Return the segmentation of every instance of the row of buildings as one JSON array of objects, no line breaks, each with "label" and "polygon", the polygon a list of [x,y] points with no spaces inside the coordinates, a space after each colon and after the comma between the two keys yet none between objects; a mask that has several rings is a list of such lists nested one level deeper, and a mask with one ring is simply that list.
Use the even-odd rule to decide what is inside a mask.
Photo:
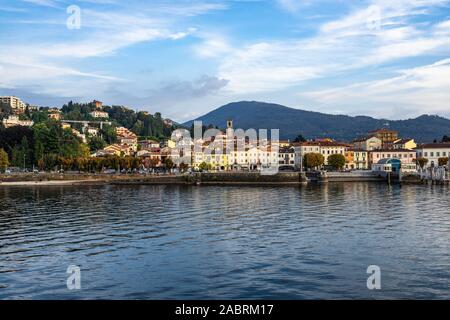
[{"label": "row of buildings", "polygon": [[[370,170],[389,159],[398,159],[405,168],[413,168],[418,158],[426,158],[425,167],[435,167],[442,163],[442,159],[450,157],[450,143],[417,144],[413,139],[401,138],[395,130],[381,129],[370,132],[366,136],[358,138],[350,143],[335,141],[331,139],[318,139],[302,142],[256,140],[245,137],[237,140],[233,126],[233,121],[228,121],[226,130],[217,132],[212,139],[199,138],[189,141],[188,145],[182,146],[183,151],[179,153],[180,145],[171,140],[167,140],[163,142],[148,140],[139,141],[138,137],[128,129],[120,127],[115,130],[119,141],[97,152],[92,156],[105,156],[110,155],[142,157],[156,166],[163,166],[164,160],[170,157],[175,164],[181,161],[195,169],[200,168],[202,164],[207,164],[209,168],[217,170],[253,170],[272,167],[285,167],[298,170],[303,167],[303,160],[306,154],[311,153],[321,154],[324,159],[324,167],[329,166],[329,157],[336,154],[342,155],[345,159],[345,170]],[[89,124],[94,123],[99,124],[108,123],[108,113],[104,111],[102,102],[94,100],[94,110],[90,113],[95,122],[84,121],[82,125],[84,129],[80,132],[73,128],[72,124],[79,121],[66,121],[61,119],[61,110],[54,108],[48,110],[48,117],[61,122],[62,127],[70,129],[86,143],[88,136],[95,136],[99,134],[99,129]],[[34,121],[26,120],[21,120],[20,116],[26,109],[27,105],[15,96],[0,97],[1,102],[10,106],[14,114],[3,120],[3,124],[6,128],[14,126],[32,126]]]},{"label": "row of buildings", "polygon": [[157,141],[149,140],[139,141],[137,136],[126,128],[117,128],[118,142],[98,152],[93,156],[118,155],[129,155],[141,157],[148,160],[155,166],[162,166],[166,158],[171,157],[174,163],[184,162],[194,169],[200,169],[205,163],[210,169],[223,171],[234,170],[259,170],[272,167],[300,170],[303,166],[303,160],[306,154],[312,153],[321,154],[324,159],[324,167],[329,166],[329,157],[338,154],[345,158],[345,170],[370,170],[389,159],[399,160],[405,171],[416,171],[418,158],[425,158],[429,161],[424,164],[427,168],[438,166],[441,158],[448,158],[450,154],[450,143],[435,143],[418,145],[413,139],[401,139],[396,131],[386,129],[382,129],[371,132],[365,137],[359,138],[351,143],[338,142],[331,139],[323,139],[294,143],[287,141],[253,140],[246,137],[236,138],[232,121],[228,121],[226,132],[219,131],[211,138],[198,138],[193,140],[189,137],[186,144],[182,146],[182,139],[178,142],[167,140],[161,143]]},{"label": "row of buildings", "polygon": [[398,159],[402,163],[404,168],[410,169],[416,166],[417,159],[422,158],[426,159],[425,167],[437,167],[441,159],[450,157],[450,143],[437,143],[417,144],[414,139],[404,138],[400,138],[397,131],[384,128],[370,132],[366,136],[358,138],[351,143],[342,143],[329,140],[320,140],[304,142],[292,145],[296,153],[297,165],[304,155],[311,152],[323,154],[325,161],[325,165],[328,165],[328,156],[334,154],[341,154],[345,156],[346,162],[345,168],[349,170],[368,170],[373,169],[374,165],[383,162],[387,159]]}]

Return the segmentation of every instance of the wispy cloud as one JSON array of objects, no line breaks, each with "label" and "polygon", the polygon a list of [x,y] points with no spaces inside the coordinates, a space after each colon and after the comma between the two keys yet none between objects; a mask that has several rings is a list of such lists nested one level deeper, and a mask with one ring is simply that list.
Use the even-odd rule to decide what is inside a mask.
[{"label": "wispy cloud", "polygon": [[20,0],[26,3],[28,3],[41,6],[52,7],[57,7],[59,1],[55,0]]},{"label": "wispy cloud", "polygon": [[[446,23],[427,25],[412,22],[406,18],[418,14],[425,5],[443,5],[449,2],[441,0],[421,1],[398,1],[387,2],[374,1],[367,7],[357,10],[342,18],[324,24],[320,27],[317,35],[307,39],[263,42],[247,45],[242,48],[234,48],[234,53],[224,58],[219,68],[219,75],[230,81],[228,89],[236,93],[249,92],[274,91],[300,84],[307,80],[340,75],[347,72],[383,64],[398,60],[429,54],[443,54],[449,50],[450,38],[445,28]],[[374,12],[380,14],[374,26],[372,21]]]},{"label": "wispy cloud", "polygon": [[399,71],[397,76],[381,80],[358,83],[343,87],[299,94],[301,96],[309,98],[318,105],[325,106],[333,106],[344,108],[347,113],[363,114],[386,118],[402,118],[426,113],[431,114],[441,114],[450,116],[448,105],[450,98],[450,58],[428,65]]},{"label": "wispy cloud", "polygon": [[[450,57],[450,22],[448,15],[450,0],[365,0],[361,1],[303,0],[154,0],[150,1],[132,0],[5,0],[0,9],[7,18],[2,24],[6,32],[0,33],[0,89],[15,88],[16,92],[31,91],[30,97],[58,96],[97,97],[117,103],[124,97],[133,104],[159,106],[172,115],[177,110],[186,116],[235,99],[262,99],[298,106],[327,107],[324,111],[343,110],[349,113],[364,113],[361,106],[371,105],[372,113],[392,112],[388,107],[396,104],[395,113],[414,114],[424,109],[427,100],[433,104],[428,110],[444,113],[447,106],[445,88],[449,74],[445,58]],[[81,30],[66,29],[67,6],[73,4],[81,7]],[[151,74],[139,73],[143,69],[152,69]]]},{"label": "wispy cloud", "polygon": [[[90,0],[76,1],[75,3],[81,6],[81,30],[70,31],[66,29],[66,13],[65,6],[72,4],[61,0],[22,0],[22,2],[35,6],[54,7],[62,7],[40,17],[36,14],[14,22],[33,24],[42,31],[42,37],[31,43],[9,42],[0,46],[0,51],[4,52],[0,57],[0,65],[2,72],[0,88],[21,88],[28,87],[30,91],[51,95],[72,96],[83,96],[102,95],[102,90],[107,90],[113,82],[126,81],[123,76],[118,77],[110,74],[110,70],[103,71],[85,71],[79,65],[84,60],[115,55],[121,50],[142,43],[154,41],[180,41],[195,32],[195,28],[182,26],[177,28],[177,21],[183,17],[204,14],[212,10],[223,10],[226,6],[221,3],[210,3],[206,1],[181,1],[177,3],[157,0],[150,6],[143,6],[139,1],[131,0],[127,2],[112,0]],[[45,82],[45,87],[38,85]]]}]

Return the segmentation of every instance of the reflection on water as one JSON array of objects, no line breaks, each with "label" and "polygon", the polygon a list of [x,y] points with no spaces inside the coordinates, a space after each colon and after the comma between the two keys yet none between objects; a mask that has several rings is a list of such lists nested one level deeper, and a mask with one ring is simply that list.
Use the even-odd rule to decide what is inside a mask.
[{"label": "reflection on water", "polygon": [[[383,184],[349,183],[300,188],[238,187],[128,186],[38,187],[34,188],[0,187],[0,299],[24,298],[41,299],[215,299],[220,298],[229,299],[396,298],[450,298],[450,189],[443,187],[407,186],[389,188]],[[367,267],[374,264],[382,268],[382,291],[369,291],[366,286]],[[66,286],[68,265],[81,266],[82,291],[69,291]]]}]

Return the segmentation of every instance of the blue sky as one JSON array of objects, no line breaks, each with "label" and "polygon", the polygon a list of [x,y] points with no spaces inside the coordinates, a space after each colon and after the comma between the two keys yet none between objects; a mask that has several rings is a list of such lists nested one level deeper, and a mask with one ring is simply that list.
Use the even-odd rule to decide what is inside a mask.
[{"label": "blue sky", "polygon": [[[138,110],[159,111],[165,116],[181,121],[189,120],[224,104],[241,100],[256,100],[278,103],[297,108],[339,114],[362,115],[396,119],[403,119],[424,114],[438,114],[450,118],[450,0],[362,0],[358,1],[328,0],[179,0],[175,1],[161,0],[0,0],[0,95],[16,94],[30,104],[59,106],[71,99],[78,101],[101,100],[108,104],[122,104]],[[78,22],[68,7],[75,5],[80,9],[80,28],[67,28],[67,22]]]}]

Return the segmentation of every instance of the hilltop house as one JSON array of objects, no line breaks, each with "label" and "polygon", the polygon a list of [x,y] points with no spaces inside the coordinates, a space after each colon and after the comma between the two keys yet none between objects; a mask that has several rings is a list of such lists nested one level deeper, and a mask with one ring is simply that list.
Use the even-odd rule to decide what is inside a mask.
[{"label": "hilltop house", "polygon": [[30,127],[34,125],[34,122],[30,120],[20,120],[18,116],[12,115],[14,116],[10,116],[7,118],[3,119],[2,124],[3,122],[4,127],[7,128],[18,126]]}]

